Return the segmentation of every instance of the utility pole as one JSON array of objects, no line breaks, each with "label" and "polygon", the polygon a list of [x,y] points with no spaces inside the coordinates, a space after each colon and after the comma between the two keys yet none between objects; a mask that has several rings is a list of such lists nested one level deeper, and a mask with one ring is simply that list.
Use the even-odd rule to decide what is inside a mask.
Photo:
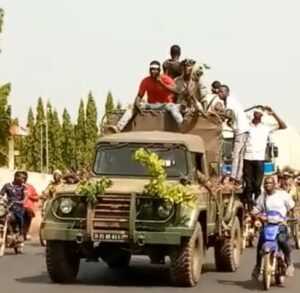
[{"label": "utility pole", "polygon": [[8,141],[8,167],[10,170],[14,170],[15,165],[15,161],[14,154],[15,156],[14,147],[14,136],[10,135],[12,136],[9,136]]},{"label": "utility pole", "polygon": [[45,134],[46,140],[46,173],[50,172],[49,171],[49,149],[48,134],[48,122],[47,111],[45,117],[46,118],[45,123],[45,128],[46,136]]},{"label": "utility pole", "polygon": [[40,169],[42,174],[43,170],[43,124],[41,124],[40,135],[40,142],[41,140],[40,149]]}]

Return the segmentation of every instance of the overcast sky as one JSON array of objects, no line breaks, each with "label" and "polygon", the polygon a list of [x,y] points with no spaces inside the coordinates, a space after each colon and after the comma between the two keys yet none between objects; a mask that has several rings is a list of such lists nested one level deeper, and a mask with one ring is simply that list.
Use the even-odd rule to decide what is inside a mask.
[{"label": "overcast sky", "polygon": [[300,106],[298,93],[300,60],[300,19],[299,15],[300,4],[298,0],[184,0],[108,0],[0,0],[0,6],[6,10],[4,32],[0,37],[0,44],[2,51],[0,55],[0,83],[11,81],[13,88],[11,99],[14,115],[25,121],[29,105],[35,105],[39,96],[50,99],[53,105],[61,112],[65,106],[75,118],[80,99],[86,97],[89,91],[93,92],[101,113],[108,89],[112,91],[114,97],[124,103],[129,103],[135,96],[140,79],[147,74],[149,62],[153,59],[164,60],[168,55],[170,45],[174,43],[181,44],[183,55],[204,61],[212,67],[208,75],[209,79],[218,79],[228,84],[246,107],[255,104],[268,104],[289,122],[300,128]]}]

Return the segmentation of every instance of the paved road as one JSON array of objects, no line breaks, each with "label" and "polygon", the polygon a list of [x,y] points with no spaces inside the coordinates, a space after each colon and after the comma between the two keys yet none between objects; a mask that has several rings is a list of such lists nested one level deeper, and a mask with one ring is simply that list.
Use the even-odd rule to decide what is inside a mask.
[{"label": "paved road", "polygon": [[[24,255],[15,256],[14,254],[7,255],[0,259],[0,292],[7,293],[77,293],[81,292],[88,293],[105,292],[112,293],[116,292],[121,293],[131,293],[144,291],[149,292],[162,292],[166,293],[183,292],[200,292],[198,291],[213,293],[218,292],[227,293],[256,292],[260,292],[258,284],[250,280],[249,275],[253,266],[255,253],[253,249],[248,249],[243,256],[242,261],[242,265],[237,273],[218,273],[214,271],[213,265],[208,263],[200,283],[198,287],[189,289],[171,287],[168,282],[168,269],[160,266],[152,266],[147,263],[147,259],[141,258],[134,259],[130,268],[125,271],[114,272],[110,270],[102,263],[87,263],[83,262],[80,271],[78,284],[70,285],[62,285],[52,284],[48,278],[44,261],[44,250],[33,243],[26,247]],[[296,264],[296,277],[291,279],[285,284],[290,293],[299,292],[300,288],[300,252],[294,252],[294,257]],[[278,292],[284,290],[280,288],[272,288],[272,292]],[[211,260],[211,251],[208,258],[208,262]]]}]

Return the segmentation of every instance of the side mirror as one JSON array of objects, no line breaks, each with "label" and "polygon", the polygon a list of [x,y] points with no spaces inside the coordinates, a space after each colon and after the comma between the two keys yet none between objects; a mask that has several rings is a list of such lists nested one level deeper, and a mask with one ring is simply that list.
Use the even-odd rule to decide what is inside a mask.
[{"label": "side mirror", "polygon": [[273,149],[273,153],[275,158],[278,158],[279,154],[279,150],[278,146],[274,146]]}]

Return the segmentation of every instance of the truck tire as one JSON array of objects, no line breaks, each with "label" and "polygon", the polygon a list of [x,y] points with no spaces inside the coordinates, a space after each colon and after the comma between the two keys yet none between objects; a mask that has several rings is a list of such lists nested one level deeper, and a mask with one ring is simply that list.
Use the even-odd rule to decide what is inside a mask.
[{"label": "truck tire", "polygon": [[238,268],[240,263],[241,247],[242,243],[241,238],[241,229],[239,219],[235,217],[231,233],[231,237],[227,239],[222,239],[217,241],[215,245],[215,263],[217,271],[230,272],[235,272]]},{"label": "truck tire", "polygon": [[191,287],[196,286],[200,279],[202,270],[204,254],[203,234],[200,223],[197,223],[193,234],[190,238],[183,241],[180,247],[175,249],[171,255],[171,268],[170,266],[171,279],[174,285],[184,287]]},{"label": "truck tire", "polygon": [[48,241],[46,248],[46,262],[47,270],[51,280],[56,283],[71,283],[75,281],[79,270],[80,260],[79,255],[76,250],[76,244],[72,242],[60,241]]},{"label": "truck tire", "polygon": [[109,268],[113,269],[117,269],[124,268],[128,267],[131,259],[131,253],[125,250],[124,250],[121,249],[116,251],[114,250],[106,256],[104,256],[102,257],[103,261],[107,264]]}]

